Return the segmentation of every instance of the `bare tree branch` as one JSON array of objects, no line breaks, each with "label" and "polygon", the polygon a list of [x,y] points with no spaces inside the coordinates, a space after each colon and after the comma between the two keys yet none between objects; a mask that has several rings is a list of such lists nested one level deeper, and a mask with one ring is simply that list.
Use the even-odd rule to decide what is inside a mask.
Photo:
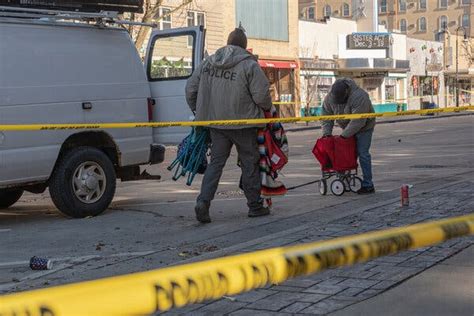
[{"label": "bare tree branch", "polygon": [[[163,2],[163,0],[155,0],[157,1],[149,0],[144,0],[144,11],[143,15],[139,19],[139,21],[145,23],[157,22],[161,21],[165,17],[167,17],[189,5],[194,1],[192,0],[182,0],[181,4],[174,8],[168,13],[162,16],[156,17],[159,13],[159,9]],[[143,26],[137,26],[138,30],[136,31],[135,44],[136,48],[140,51],[144,44],[146,39],[149,34],[151,28]]]},{"label": "bare tree branch", "polygon": [[[306,92],[305,93],[305,98],[306,102],[304,106],[308,112],[310,107],[314,106],[318,98],[318,84],[320,80],[321,76],[318,72],[312,74],[308,74],[304,76],[305,80],[303,82],[302,91]],[[300,52],[300,56],[301,56],[307,59],[311,59],[315,61],[319,58],[316,56],[317,46],[316,41],[312,47],[299,47]]]},{"label": "bare tree branch", "polygon": [[463,43],[462,45],[464,56],[466,57],[468,64],[468,66],[472,66],[474,63],[474,43],[472,39],[467,40],[469,41]]}]

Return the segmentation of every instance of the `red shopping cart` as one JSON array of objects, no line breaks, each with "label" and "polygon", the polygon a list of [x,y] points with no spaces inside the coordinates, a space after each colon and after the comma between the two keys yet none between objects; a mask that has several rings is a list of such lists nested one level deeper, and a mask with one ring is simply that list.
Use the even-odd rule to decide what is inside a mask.
[{"label": "red shopping cart", "polygon": [[330,189],[333,194],[337,196],[341,196],[346,192],[356,192],[362,187],[362,179],[357,176],[358,167],[357,160],[357,156],[356,141],[355,137],[345,138],[338,136],[329,136],[318,139],[312,151],[314,155],[321,165],[322,177],[319,183],[319,190],[322,195],[326,195],[328,190],[328,183],[331,178],[336,177],[330,183]]}]

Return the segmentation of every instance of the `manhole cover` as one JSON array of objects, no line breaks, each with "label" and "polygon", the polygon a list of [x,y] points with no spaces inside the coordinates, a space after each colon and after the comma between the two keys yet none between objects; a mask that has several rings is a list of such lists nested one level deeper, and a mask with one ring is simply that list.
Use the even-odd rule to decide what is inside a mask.
[{"label": "manhole cover", "polygon": [[438,165],[414,165],[409,167],[412,167],[410,168],[423,169],[433,169],[444,168],[448,166]]}]

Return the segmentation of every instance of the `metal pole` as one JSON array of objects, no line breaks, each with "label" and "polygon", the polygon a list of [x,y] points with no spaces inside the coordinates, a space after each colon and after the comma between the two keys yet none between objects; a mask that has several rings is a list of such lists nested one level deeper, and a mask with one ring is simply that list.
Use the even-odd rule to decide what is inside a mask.
[{"label": "metal pole", "polygon": [[458,72],[459,63],[458,46],[458,34],[459,28],[457,28],[456,31],[456,64],[455,83],[455,89],[456,107],[459,107],[459,91]]},{"label": "metal pole", "polygon": [[379,22],[378,17],[379,10],[378,9],[378,0],[373,0],[373,22],[373,32],[378,32],[378,26]]},{"label": "metal pole", "polygon": [[444,77],[445,81],[444,82],[445,88],[447,92],[445,96],[445,107],[449,106],[450,97],[449,90],[449,82],[448,77],[446,74],[448,68],[447,63],[448,65],[448,49],[450,48],[451,44],[451,35],[449,31],[450,30],[445,29],[441,31],[444,34],[446,34],[446,37],[443,36],[443,55],[445,75]]}]

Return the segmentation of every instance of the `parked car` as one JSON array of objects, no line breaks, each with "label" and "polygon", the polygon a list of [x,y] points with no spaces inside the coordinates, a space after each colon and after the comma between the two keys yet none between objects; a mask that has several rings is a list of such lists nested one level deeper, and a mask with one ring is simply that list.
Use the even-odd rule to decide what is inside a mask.
[{"label": "parked car", "polygon": [[[141,59],[126,29],[115,24],[106,25],[100,20],[96,23],[81,23],[65,21],[59,17],[41,17],[42,11],[38,10],[38,17],[16,17],[0,16],[0,124],[28,124],[179,121],[188,120],[191,114],[186,104],[184,93],[185,82],[203,56],[204,30],[200,27],[152,31],[145,60]],[[25,191],[41,194],[48,187],[53,202],[60,211],[72,217],[96,216],[108,208],[114,196],[117,178],[126,181],[150,178],[140,173],[140,166],[161,163],[164,159],[166,143],[177,143],[188,131],[182,128],[90,129],[79,129],[32,131],[0,131],[0,208],[6,208],[17,202]]]}]

